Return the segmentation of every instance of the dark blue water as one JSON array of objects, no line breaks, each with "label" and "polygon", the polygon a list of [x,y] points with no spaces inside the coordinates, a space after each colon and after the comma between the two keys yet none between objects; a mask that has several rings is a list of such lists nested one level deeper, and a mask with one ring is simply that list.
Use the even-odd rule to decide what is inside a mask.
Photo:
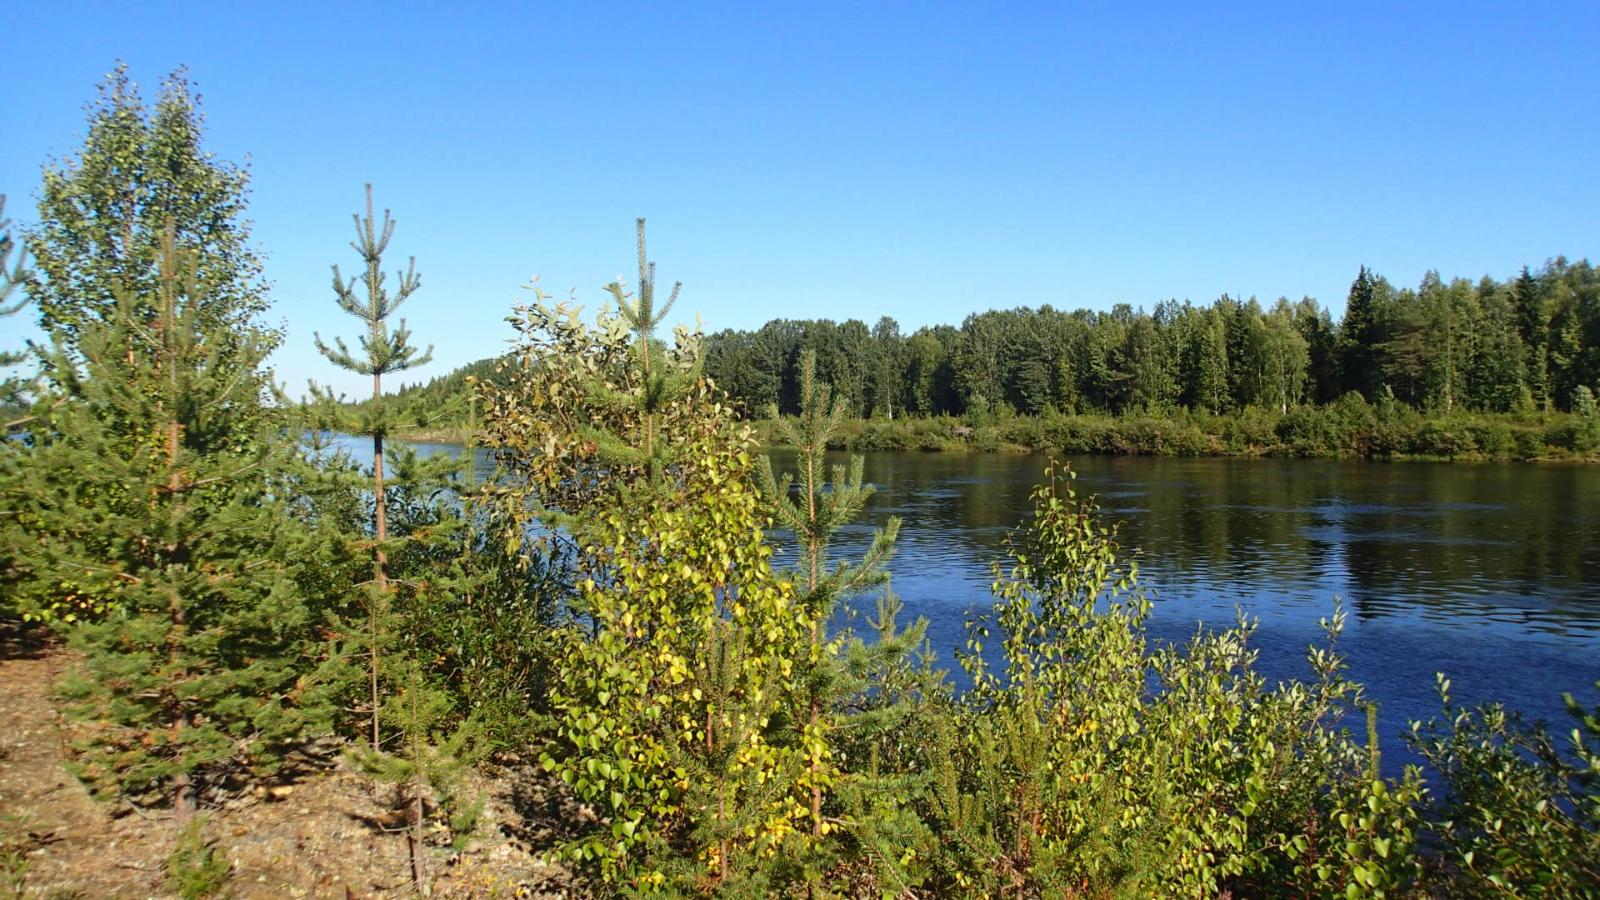
[{"label": "dark blue water", "polygon": [[[1076,461],[1080,493],[1096,493],[1107,517],[1120,525],[1120,543],[1139,558],[1142,583],[1156,602],[1150,630],[1159,639],[1183,641],[1199,626],[1227,627],[1241,610],[1260,624],[1252,643],[1260,650],[1260,668],[1270,679],[1310,678],[1306,649],[1324,638],[1319,623],[1342,601],[1349,620],[1337,647],[1347,658],[1350,673],[1380,705],[1380,726],[1388,744],[1411,721],[1437,712],[1435,672],[1448,675],[1457,702],[1498,700],[1566,729],[1562,690],[1593,702],[1600,661],[1600,469],[1572,466],[1377,463],[1307,460],[1087,458]],[[1046,460],[1034,455],[867,454],[865,476],[878,487],[863,525],[846,530],[834,552],[859,555],[875,526],[898,514],[904,523],[891,573],[909,614],[928,616],[934,645],[944,655],[962,643],[964,614],[989,602],[990,563],[1001,556],[1003,538],[1030,513],[1027,497]]]},{"label": "dark blue water", "polygon": [[[1378,463],[1311,460],[1092,458],[1076,460],[1080,492],[1096,494],[1129,553],[1138,553],[1142,584],[1156,601],[1150,630],[1157,639],[1184,640],[1199,626],[1227,627],[1241,610],[1260,624],[1254,639],[1262,670],[1270,679],[1307,678],[1306,649],[1323,638],[1318,623],[1342,600],[1349,621],[1337,648],[1347,656],[1350,673],[1380,705],[1380,725],[1389,749],[1409,721],[1436,713],[1435,672],[1448,675],[1457,702],[1500,701],[1567,730],[1561,691],[1593,704],[1600,659],[1600,468],[1511,464]],[[1002,557],[1004,536],[1029,514],[1028,495],[1046,463],[1037,455],[866,453],[866,478],[878,487],[861,523],[843,529],[833,548],[836,559],[858,556],[890,515],[904,520],[891,578],[909,616],[927,616],[934,648],[953,671],[967,613],[990,604],[991,563]],[[794,552],[780,537],[779,565],[793,563]],[[418,445],[426,453],[457,449],[446,445]]]}]

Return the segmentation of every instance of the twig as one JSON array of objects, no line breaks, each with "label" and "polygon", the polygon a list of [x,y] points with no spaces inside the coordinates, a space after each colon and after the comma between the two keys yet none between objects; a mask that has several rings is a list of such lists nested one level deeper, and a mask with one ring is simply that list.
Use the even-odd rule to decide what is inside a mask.
[{"label": "twig", "polygon": [[151,815],[128,799],[124,797],[124,801],[131,810],[147,821],[155,821],[157,818]]}]

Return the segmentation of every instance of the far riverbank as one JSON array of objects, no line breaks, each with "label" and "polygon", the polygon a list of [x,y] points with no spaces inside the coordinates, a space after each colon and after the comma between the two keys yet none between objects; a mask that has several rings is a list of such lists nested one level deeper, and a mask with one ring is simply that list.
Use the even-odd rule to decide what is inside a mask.
[{"label": "far riverbank", "polygon": [[[1283,413],[1258,408],[1221,416],[1184,412],[1132,416],[1072,415],[965,417],[853,420],[845,423],[831,449],[859,451],[985,452],[1055,452],[1070,456],[1258,457],[1349,459],[1402,459],[1517,462],[1600,462],[1600,421],[1572,414],[1448,414],[1431,416],[1400,405],[1374,406],[1352,398],[1322,407],[1302,407]],[[470,435],[463,425],[397,429],[391,437],[412,442],[466,444]],[[771,420],[752,422],[759,439],[770,448],[784,447]]]}]

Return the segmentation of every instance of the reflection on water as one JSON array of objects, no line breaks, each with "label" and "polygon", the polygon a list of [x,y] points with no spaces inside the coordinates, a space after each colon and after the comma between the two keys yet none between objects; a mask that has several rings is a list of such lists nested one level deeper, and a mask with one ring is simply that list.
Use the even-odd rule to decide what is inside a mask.
[{"label": "reflection on water", "polygon": [[[1386,737],[1435,710],[1434,672],[1445,671],[1461,701],[1497,699],[1560,724],[1562,690],[1592,697],[1600,659],[1600,470],[1575,466],[1490,465],[1279,460],[1109,458],[1076,459],[1080,492],[1098,494],[1107,516],[1119,524],[1121,543],[1138,554],[1143,582],[1157,602],[1151,630],[1161,639],[1182,640],[1200,623],[1225,627],[1241,610],[1257,620],[1262,669],[1272,678],[1305,676],[1304,653],[1340,596],[1351,615],[1340,649],[1348,655],[1352,674],[1379,703]],[[863,525],[844,530],[835,548],[843,556],[862,552],[873,528],[896,514],[905,520],[891,572],[909,614],[928,616],[935,647],[945,659],[961,643],[964,614],[990,601],[991,562],[1000,556],[1005,535],[1029,514],[1027,498],[1046,461],[1037,455],[867,453],[865,476],[878,487]]]},{"label": "reflection on water", "polygon": [[[1384,463],[1302,460],[1090,458],[1076,460],[1080,492],[1097,494],[1129,550],[1138,553],[1143,583],[1157,601],[1152,630],[1159,639],[1182,640],[1199,624],[1227,626],[1241,609],[1258,620],[1262,670],[1272,679],[1305,676],[1305,647],[1320,636],[1317,623],[1341,596],[1351,617],[1340,647],[1349,657],[1351,673],[1380,704],[1385,737],[1435,711],[1434,672],[1446,672],[1460,701],[1498,700],[1562,725],[1561,691],[1592,699],[1600,659],[1600,468],[1573,466]],[[896,514],[904,521],[891,575],[910,616],[928,616],[934,648],[951,667],[966,613],[990,602],[991,563],[999,558],[1006,534],[1029,514],[1028,493],[1041,475],[1045,459],[1035,455],[867,453],[865,476],[878,487],[862,522],[842,529],[833,551],[841,557],[860,555],[875,528]],[[792,563],[794,547],[779,534],[778,564]],[[352,439],[347,445],[360,459],[368,447]],[[428,453],[455,447],[418,445]]]}]

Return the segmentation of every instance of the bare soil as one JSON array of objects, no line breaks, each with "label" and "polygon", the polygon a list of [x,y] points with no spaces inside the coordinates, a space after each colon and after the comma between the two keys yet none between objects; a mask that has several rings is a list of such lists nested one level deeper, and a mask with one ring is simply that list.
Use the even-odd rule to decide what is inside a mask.
[{"label": "bare soil", "polygon": [[[67,771],[68,738],[50,689],[71,661],[70,656],[35,641],[0,634],[0,898],[161,898],[177,896],[168,884],[166,861],[174,847],[178,830],[170,810],[140,810],[127,801],[98,801]],[[385,791],[332,753],[320,754],[321,763],[282,783],[256,786],[207,810],[206,836],[230,866],[225,896],[244,898],[365,898],[414,896],[402,821]],[[432,896],[448,898],[550,898],[582,895],[565,870],[541,857],[577,813],[533,769],[521,766],[480,777],[479,789],[487,802],[480,823],[463,851],[452,850],[443,834],[427,850]]]}]

